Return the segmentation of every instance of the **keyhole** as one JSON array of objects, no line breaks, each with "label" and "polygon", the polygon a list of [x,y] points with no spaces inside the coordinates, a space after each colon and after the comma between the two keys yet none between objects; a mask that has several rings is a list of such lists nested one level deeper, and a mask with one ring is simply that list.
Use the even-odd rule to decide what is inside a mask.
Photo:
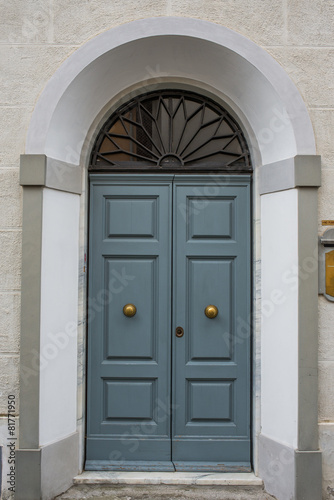
[{"label": "keyhole", "polygon": [[180,338],[181,337],[184,335],[184,331],[182,327],[177,327],[176,330],[176,336]]}]

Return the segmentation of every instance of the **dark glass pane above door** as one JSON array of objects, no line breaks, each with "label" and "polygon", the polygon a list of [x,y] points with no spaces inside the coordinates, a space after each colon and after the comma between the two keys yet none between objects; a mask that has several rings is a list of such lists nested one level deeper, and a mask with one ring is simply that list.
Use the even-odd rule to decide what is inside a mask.
[{"label": "dark glass pane above door", "polygon": [[239,172],[252,172],[248,148],[241,128],[232,116],[221,106],[206,97],[197,94],[179,90],[162,90],[138,96],[119,108],[107,121],[102,128],[97,138],[92,151],[90,166],[90,171],[107,171],[132,170],[173,172],[211,170]]}]

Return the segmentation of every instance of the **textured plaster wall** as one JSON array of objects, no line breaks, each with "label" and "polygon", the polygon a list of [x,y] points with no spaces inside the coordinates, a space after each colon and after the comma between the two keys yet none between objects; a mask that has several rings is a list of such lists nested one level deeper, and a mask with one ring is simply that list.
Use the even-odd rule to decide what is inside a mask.
[{"label": "textured plaster wall", "polygon": [[[19,167],[19,155],[24,153],[25,136],[33,108],[46,83],[65,59],[87,40],[110,28],[136,19],[167,15],[194,17],[222,24],[244,35],[265,48],[285,69],[297,86],[308,107],[316,135],[317,153],[322,155],[323,185],[320,191],[319,220],[319,234],[322,230],[321,219],[334,219],[334,42],[334,0],[136,0],[111,0],[102,2],[98,0],[0,0],[0,67],[1,75],[0,98],[0,253],[1,257],[0,280],[0,433],[4,442],[6,435],[6,395],[12,392],[19,396],[18,377],[21,239],[21,189],[18,183]],[[328,443],[334,444],[334,385],[334,304],[320,297],[319,304],[320,321],[319,348],[320,397],[319,414],[321,437],[324,448],[324,499],[334,498],[334,455]]]}]

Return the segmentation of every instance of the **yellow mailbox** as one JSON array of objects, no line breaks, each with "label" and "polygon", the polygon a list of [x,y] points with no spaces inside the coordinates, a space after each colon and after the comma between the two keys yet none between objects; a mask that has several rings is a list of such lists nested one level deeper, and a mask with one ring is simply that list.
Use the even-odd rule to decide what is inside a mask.
[{"label": "yellow mailbox", "polygon": [[331,229],[326,230],[323,235],[319,239],[319,293],[324,295],[327,299],[334,302],[334,228],[329,228]]},{"label": "yellow mailbox", "polygon": [[332,297],[334,297],[334,250],[330,251],[325,254],[325,278],[326,290],[326,294]]}]

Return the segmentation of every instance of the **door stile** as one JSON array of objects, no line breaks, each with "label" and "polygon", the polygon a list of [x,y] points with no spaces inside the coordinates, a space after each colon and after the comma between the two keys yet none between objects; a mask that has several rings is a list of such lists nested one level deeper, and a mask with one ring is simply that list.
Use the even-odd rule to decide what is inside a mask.
[{"label": "door stile", "polygon": [[[174,470],[170,454],[170,343],[171,293],[170,286],[171,264],[171,176],[94,175],[91,179],[90,288],[89,307],[93,307],[101,291],[111,290],[106,301],[96,309],[94,321],[88,323],[88,398],[86,470]],[[134,316],[127,318],[122,308],[128,303],[135,303],[137,310]]]},{"label": "door stile", "polygon": [[[174,395],[173,406],[177,408],[173,415],[172,458],[176,470],[235,471],[250,471],[250,325],[249,321],[250,313],[250,175],[213,177],[176,175],[174,181],[173,231],[174,235],[174,328],[180,326],[185,330],[182,338],[173,337],[173,379]],[[216,319],[208,319],[204,313],[205,306],[214,303],[220,311]],[[240,324],[245,331],[241,337],[238,331]]]},{"label": "door stile", "polygon": [[[170,436],[173,437],[173,415],[176,410],[173,403],[174,399],[174,376],[173,378],[174,369],[173,342],[175,334],[174,307],[174,293],[175,295],[174,286],[175,281],[174,274],[174,263],[175,259],[174,252],[175,245],[174,232],[174,180],[175,176],[174,175],[171,187],[171,233],[171,271],[170,275],[171,297],[171,315],[170,322],[171,320],[170,341],[170,350],[171,354],[170,359],[170,407]],[[170,448],[171,460],[173,468],[175,472],[175,468],[172,457],[172,450],[173,446],[171,437],[170,444]]]}]

